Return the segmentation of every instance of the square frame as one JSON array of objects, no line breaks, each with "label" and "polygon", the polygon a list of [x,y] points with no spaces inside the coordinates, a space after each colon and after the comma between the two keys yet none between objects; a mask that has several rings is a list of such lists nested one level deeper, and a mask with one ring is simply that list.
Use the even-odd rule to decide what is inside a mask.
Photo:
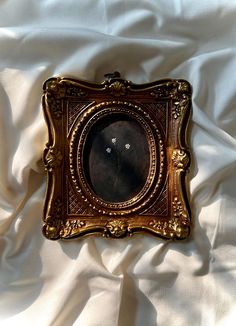
[{"label": "square frame", "polygon": [[[190,156],[186,138],[191,109],[191,86],[186,80],[180,80],[167,79],[145,84],[135,84],[120,77],[119,73],[105,75],[106,79],[99,84],[68,78],[50,78],[44,83],[42,100],[45,119],[48,129],[48,139],[43,156],[43,160],[47,174],[47,188],[44,209],[43,224],[43,234],[50,240],[67,239],[89,235],[101,235],[105,237],[118,238],[132,235],[136,233],[147,233],[164,238],[183,239],[189,235],[190,229],[190,210],[186,188],[186,174],[190,165]],[[103,117],[111,118],[116,114],[122,114],[137,122],[145,131],[150,155],[148,175],[144,185],[139,193],[125,201],[119,202],[107,202],[97,195],[91,188],[84,172],[84,150],[89,132]]]}]

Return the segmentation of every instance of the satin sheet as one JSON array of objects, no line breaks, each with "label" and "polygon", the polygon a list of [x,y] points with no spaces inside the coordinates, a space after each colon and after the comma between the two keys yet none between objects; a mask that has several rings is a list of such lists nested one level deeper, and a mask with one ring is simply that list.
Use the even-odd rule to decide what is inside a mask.
[{"label": "satin sheet", "polygon": [[[71,325],[94,326],[158,325],[193,326],[234,325],[236,317],[236,222],[235,218],[236,202],[235,198],[236,184],[236,112],[236,1],[212,0],[107,1],[53,1],[1,0],[0,5],[0,221],[0,325],[67,326]],[[41,233],[41,218],[46,185],[41,157],[47,137],[47,132],[41,106],[42,82],[52,76],[78,77],[90,81],[103,81],[103,74],[119,70],[124,77],[138,83],[153,81],[165,77],[188,79],[193,87],[193,110],[191,131],[192,165],[190,176],[191,205],[194,219],[193,231],[190,239],[184,242],[173,242],[140,235],[131,239],[111,240],[100,238],[87,238],[79,241],[63,242],[54,242],[44,239]]]}]

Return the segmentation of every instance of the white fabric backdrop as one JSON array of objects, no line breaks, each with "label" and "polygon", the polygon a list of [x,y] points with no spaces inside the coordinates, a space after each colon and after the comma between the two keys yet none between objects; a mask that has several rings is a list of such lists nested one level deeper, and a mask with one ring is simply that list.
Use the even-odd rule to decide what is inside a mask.
[{"label": "white fabric backdrop", "polygon": [[[168,325],[217,326],[234,325],[236,317],[236,199],[236,111],[236,0],[158,0],[125,0],[78,1],[34,0],[1,0],[0,5],[0,259],[0,325],[68,326],[72,325],[93,326]],[[165,77],[188,79],[193,87],[193,108],[191,142],[193,153],[193,162],[191,176],[191,204],[194,217],[193,231],[189,240],[184,242],[172,242],[144,236],[114,241],[100,238],[88,238],[80,241],[62,242],[52,242],[44,239],[41,233],[41,221],[45,187],[45,177],[41,159],[47,133],[40,102],[43,81],[52,76],[78,77],[90,81],[102,81],[104,73],[119,70],[124,77],[138,83],[148,82]]]}]

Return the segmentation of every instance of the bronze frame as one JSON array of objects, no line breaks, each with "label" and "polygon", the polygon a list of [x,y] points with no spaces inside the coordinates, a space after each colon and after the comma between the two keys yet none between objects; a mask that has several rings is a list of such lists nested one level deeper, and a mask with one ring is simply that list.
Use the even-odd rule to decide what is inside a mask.
[{"label": "bronze frame", "polygon": [[[45,118],[48,128],[48,142],[44,151],[43,160],[47,173],[47,189],[44,210],[44,219],[43,233],[48,239],[55,240],[60,238],[67,239],[92,234],[102,235],[106,237],[119,238],[141,232],[146,232],[160,237],[182,239],[188,237],[190,230],[190,210],[187,197],[185,183],[185,177],[190,164],[190,156],[186,141],[187,129],[191,108],[191,86],[187,81],[167,79],[141,85],[134,84],[129,81],[121,79],[118,73],[106,75],[106,79],[103,83],[98,84],[67,78],[50,78],[44,83],[43,106]],[[145,131],[148,140],[150,156],[150,167],[148,177],[144,186],[140,193],[126,202],[116,203],[109,203],[104,201],[91,191],[86,180],[83,169],[83,150],[89,130],[102,117],[118,113],[124,114],[139,122]],[[162,116],[166,121],[166,135],[158,118],[153,111],[153,106],[162,105]],[[69,199],[71,193],[78,207],[82,210],[71,215]],[[160,206],[161,197],[165,199],[165,205]]]}]

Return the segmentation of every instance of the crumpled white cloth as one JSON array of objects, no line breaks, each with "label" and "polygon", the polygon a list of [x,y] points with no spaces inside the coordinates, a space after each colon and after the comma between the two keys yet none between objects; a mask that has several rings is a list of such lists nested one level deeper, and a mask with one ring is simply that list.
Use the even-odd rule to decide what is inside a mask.
[{"label": "crumpled white cloth", "polygon": [[[68,326],[72,325],[87,326],[151,326],[155,325],[166,326],[224,326],[235,324],[236,316],[236,172],[236,7],[236,2],[229,0],[190,1],[186,0],[137,0],[63,1],[50,0],[34,1],[2,0],[0,4],[0,272],[0,325]],[[41,106],[42,82],[52,76],[65,76],[100,82],[104,74],[119,70],[123,77],[138,83],[153,81],[165,77],[186,79],[193,85],[193,110],[191,128],[192,166],[190,177],[191,206],[193,215],[192,235],[187,241],[175,242],[139,235],[131,239],[111,240],[92,237],[80,240],[54,242],[44,239],[41,233],[41,218],[46,185],[41,157],[47,137],[47,132]]]}]

